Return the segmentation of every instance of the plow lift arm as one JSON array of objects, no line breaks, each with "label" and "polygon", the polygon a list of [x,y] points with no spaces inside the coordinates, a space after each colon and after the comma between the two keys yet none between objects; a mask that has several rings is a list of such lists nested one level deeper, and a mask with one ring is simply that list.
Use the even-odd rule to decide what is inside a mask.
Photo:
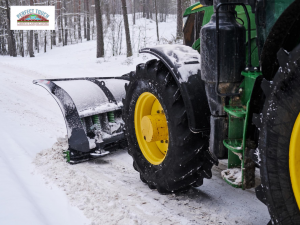
[{"label": "plow lift arm", "polygon": [[34,80],[33,83],[46,89],[58,104],[64,117],[67,130],[68,144],[69,148],[65,151],[67,162],[74,164],[100,157],[108,154],[110,149],[126,145],[123,129],[125,124],[121,118],[123,105],[121,100],[125,95],[124,85],[129,82],[125,75],[121,77],[100,77],[78,78],[56,79],[52,79]]}]

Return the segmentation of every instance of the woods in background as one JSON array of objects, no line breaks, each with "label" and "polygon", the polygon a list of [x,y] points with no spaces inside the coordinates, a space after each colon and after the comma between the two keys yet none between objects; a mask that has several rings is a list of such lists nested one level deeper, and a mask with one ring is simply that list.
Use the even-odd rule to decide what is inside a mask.
[{"label": "woods in background", "polygon": [[[131,14],[132,24],[135,25],[138,19],[143,18],[153,20],[156,24],[157,41],[160,41],[159,30],[158,24],[162,22],[166,22],[168,16],[173,15],[177,15],[177,30],[176,39],[182,38],[182,15],[187,7],[196,2],[192,0],[0,0],[0,55],[20,56],[24,57],[27,56],[34,57],[35,52],[39,53],[41,51],[46,52],[54,47],[62,47],[68,45],[80,43],[84,40],[88,41],[93,40],[97,40],[97,50],[96,57],[104,57],[106,45],[104,42],[104,36],[109,32],[111,44],[112,55],[116,55],[121,54],[120,47],[122,44],[122,32],[125,31],[127,56],[130,57],[133,53],[128,20],[128,15]],[[56,16],[55,21],[56,25],[56,29],[52,31],[24,31],[18,30],[14,31],[10,30],[10,6],[46,6],[50,5],[55,6],[56,12]]]}]

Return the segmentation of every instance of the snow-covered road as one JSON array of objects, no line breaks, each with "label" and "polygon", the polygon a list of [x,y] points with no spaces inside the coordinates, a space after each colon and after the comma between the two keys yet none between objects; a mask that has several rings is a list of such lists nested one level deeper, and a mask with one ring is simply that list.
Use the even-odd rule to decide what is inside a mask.
[{"label": "snow-covered road", "polygon": [[[132,160],[124,148],[106,157],[93,161],[72,166],[63,162],[57,153],[61,148],[62,143],[51,146],[56,142],[58,137],[64,137],[66,133],[64,122],[59,108],[54,100],[44,89],[32,84],[32,80],[42,78],[96,76],[103,76],[103,70],[109,76],[121,75],[134,69],[136,64],[146,61],[144,57],[133,58],[133,65],[123,65],[125,56],[111,58],[109,62],[97,63],[94,57],[94,53],[87,50],[94,48],[95,42],[91,42],[78,45],[55,49],[46,54],[39,54],[34,59],[0,57],[0,138],[1,142],[0,149],[0,224],[113,224],[220,224],[265,225],[269,220],[267,208],[257,200],[253,189],[244,191],[230,187],[220,178],[220,169],[215,167],[213,171],[213,179],[204,181],[204,186],[190,190],[187,194],[173,195],[161,195],[155,190],[151,190],[140,181],[138,174],[132,167]],[[80,55],[88,63],[88,74],[84,73],[86,65],[75,60],[71,55]]]}]

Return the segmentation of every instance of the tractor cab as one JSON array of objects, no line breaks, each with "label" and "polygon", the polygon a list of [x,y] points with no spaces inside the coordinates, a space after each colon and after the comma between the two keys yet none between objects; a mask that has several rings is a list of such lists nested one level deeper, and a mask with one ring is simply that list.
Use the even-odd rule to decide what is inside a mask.
[{"label": "tractor cab", "polygon": [[203,25],[204,25],[209,22],[210,18],[213,13],[213,7],[211,6],[206,7],[199,3],[196,3],[185,10],[185,12],[183,16],[183,35],[184,33],[183,41],[184,45],[186,45],[192,47],[197,50],[200,51],[200,31]]}]

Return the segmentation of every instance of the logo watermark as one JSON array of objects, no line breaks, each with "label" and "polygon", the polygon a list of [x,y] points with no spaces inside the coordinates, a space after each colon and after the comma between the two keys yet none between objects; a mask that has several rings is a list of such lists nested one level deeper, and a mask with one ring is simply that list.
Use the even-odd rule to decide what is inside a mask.
[{"label": "logo watermark", "polygon": [[11,29],[14,30],[54,30],[55,28],[55,7],[53,6],[11,6]]}]

